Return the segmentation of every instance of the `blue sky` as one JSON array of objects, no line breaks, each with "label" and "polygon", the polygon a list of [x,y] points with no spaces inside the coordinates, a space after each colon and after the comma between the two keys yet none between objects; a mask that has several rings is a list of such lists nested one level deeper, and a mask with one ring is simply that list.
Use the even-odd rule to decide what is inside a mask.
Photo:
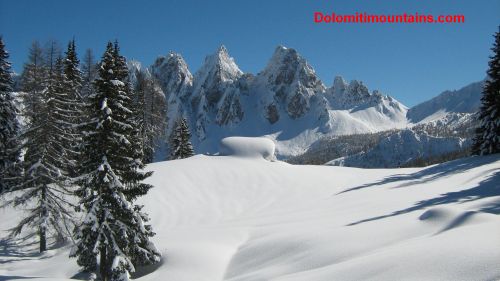
[{"label": "blue sky", "polygon": [[[56,39],[64,45],[74,36],[81,55],[86,48],[92,48],[99,58],[107,41],[118,39],[125,57],[139,60],[146,66],[150,65],[158,55],[166,54],[171,50],[182,53],[193,73],[199,68],[205,56],[215,51],[219,45],[224,44],[243,71],[256,73],[263,69],[277,45],[281,44],[298,50],[310,63],[327,86],[332,85],[334,75],[342,75],[346,80],[361,79],[371,90],[378,89],[411,106],[428,99],[447,89],[456,89],[467,84],[484,78],[494,34],[500,23],[500,0],[365,0],[259,0],[253,1],[235,0],[213,1],[173,0],[155,1],[151,0],[137,1],[116,0],[94,1],[55,1],[0,0],[0,32],[3,36],[16,71],[20,72],[32,40]],[[462,24],[314,24],[313,16],[314,11],[344,13],[364,12],[385,14],[389,13],[464,14],[466,22]]]}]

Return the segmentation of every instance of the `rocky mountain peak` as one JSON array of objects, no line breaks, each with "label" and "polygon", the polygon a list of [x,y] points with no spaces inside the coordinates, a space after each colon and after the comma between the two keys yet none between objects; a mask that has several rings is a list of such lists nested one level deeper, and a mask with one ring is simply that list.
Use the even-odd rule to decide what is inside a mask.
[{"label": "rocky mountain peak", "polygon": [[321,81],[317,76],[314,70],[302,56],[294,49],[282,46],[278,46],[266,67],[258,76],[256,80],[259,89],[265,88],[261,103],[264,105],[264,117],[271,123],[277,122],[280,118],[280,111],[285,111],[290,118],[295,119],[302,117],[309,111],[310,105],[310,100],[315,94],[324,92],[325,88]]},{"label": "rocky mountain peak", "polygon": [[332,88],[333,88],[333,92],[338,94],[340,93],[344,93],[348,86],[348,84],[344,79],[342,76],[335,76]]},{"label": "rocky mountain peak", "polygon": [[190,87],[192,86],[193,80],[193,76],[189,70],[188,65],[180,54],[171,52],[167,55],[158,57],[150,68],[151,69],[151,73],[159,82],[159,83],[168,99],[170,94],[174,94],[179,97],[187,95]]},{"label": "rocky mountain peak", "polygon": [[227,88],[232,86],[243,74],[233,59],[229,54],[226,48],[222,44],[215,53],[206,57],[203,65],[195,74],[193,89],[193,102],[195,106],[200,99],[202,94],[205,97],[209,108],[213,108],[218,104]]},{"label": "rocky mountain peak", "polygon": [[275,85],[280,85],[282,84],[289,85],[300,82],[304,87],[312,88],[320,86],[324,87],[319,79],[316,75],[314,70],[304,58],[294,49],[285,47],[280,45],[276,48],[274,53],[268,64],[262,73],[263,75],[267,77],[268,82]]},{"label": "rocky mountain peak", "polygon": [[214,54],[210,55],[206,57],[204,63],[200,69],[196,74],[196,79],[200,82],[206,82],[210,79],[219,82],[232,82],[239,78],[243,73],[239,68],[232,57],[230,56],[228,51],[224,45],[221,45]]}]

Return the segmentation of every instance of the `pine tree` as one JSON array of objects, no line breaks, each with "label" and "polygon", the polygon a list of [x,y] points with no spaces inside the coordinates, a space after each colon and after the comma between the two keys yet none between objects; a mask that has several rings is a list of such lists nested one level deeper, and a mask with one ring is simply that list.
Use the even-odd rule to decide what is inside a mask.
[{"label": "pine tree", "polygon": [[20,127],[18,119],[19,111],[15,104],[15,98],[12,89],[11,65],[8,61],[9,54],[7,52],[2,38],[0,36],[0,194],[9,190],[15,183],[15,179],[19,176],[20,152],[20,144],[18,139],[20,131]]},{"label": "pine tree", "polygon": [[476,132],[472,149],[472,153],[478,155],[486,155],[500,152],[500,26],[498,31],[495,35],[495,41],[492,49],[494,53],[490,58],[489,64],[488,77],[483,90],[483,95],[481,99],[482,104],[479,111],[479,119],[481,123]]},{"label": "pine tree", "polygon": [[[23,164],[24,170],[24,177],[21,185],[16,186],[17,196],[6,202],[14,206],[26,206],[26,215],[17,226],[11,229],[11,236],[20,235],[25,228],[30,227],[38,230],[40,252],[46,251],[48,239],[54,237],[59,240],[69,235],[72,222],[71,210],[72,205],[67,198],[70,193],[65,186],[66,175],[64,171],[65,163],[64,159],[65,151],[60,142],[67,136],[59,121],[64,113],[61,109],[61,100],[64,95],[64,77],[62,71],[62,60],[58,58],[47,66],[47,79],[42,83],[46,86],[33,101],[38,102],[32,105],[38,110],[31,113],[30,122],[27,129],[22,135],[25,152]],[[34,88],[39,88],[39,85],[34,85]],[[51,60],[54,53],[49,56]]]},{"label": "pine tree", "polygon": [[171,155],[170,159],[181,159],[190,157],[194,155],[193,147],[190,141],[191,135],[187,122],[185,118],[180,118],[176,123],[175,130],[170,143],[171,147]]},{"label": "pine tree", "polygon": [[132,96],[125,59],[119,53],[118,43],[109,43],[100,63],[99,76],[94,82],[95,92],[88,96],[87,105],[90,115],[85,123],[80,174],[80,187],[77,191],[81,205],[86,213],[84,220],[76,231],[77,242],[70,255],[77,258],[77,263],[89,272],[99,272],[101,280],[128,280],[130,273],[136,271],[134,267],[159,262],[160,254],[149,240],[154,234],[150,225],[145,224],[148,220],[147,215],[141,211],[142,207],[133,203],[138,197],[144,195],[153,186],[140,182],[152,174],[138,171],[144,166],[141,161],[140,148],[135,127]]},{"label": "pine tree", "polygon": [[80,148],[81,140],[81,135],[79,131],[78,125],[82,123],[84,116],[84,101],[81,94],[82,84],[82,74],[79,68],[79,61],[76,52],[75,41],[73,40],[69,42],[65,55],[64,64],[64,95],[61,101],[61,108],[64,112],[59,121],[64,128],[66,136],[62,141],[65,150],[66,170],[71,177],[75,177],[76,175],[75,167],[78,161],[78,152]]}]

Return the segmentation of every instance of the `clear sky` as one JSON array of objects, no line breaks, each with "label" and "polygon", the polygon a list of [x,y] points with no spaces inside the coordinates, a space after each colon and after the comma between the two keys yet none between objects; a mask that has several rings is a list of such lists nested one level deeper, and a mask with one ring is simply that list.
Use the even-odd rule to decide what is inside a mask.
[{"label": "clear sky", "polygon": [[[411,106],[428,99],[447,89],[457,89],[467,84],[484,78],[494,34],[500,23],[500,0],[257,0],[253,1],[241,0],[208,1],[180,0],[144,1],[114,0],[59,1],[53,0],[0,0],[0,30],[11,56],[14,70],[19,73],[26,59],[29,46],[34,39],[41,40],[56,39],[64,45],[75,36],[80,54],[87,48],[92,48],[99,59],[107,40],[118,39],[123,53],[128,59],[135,58],[148,67],[158,55],[166,54],[171,50],[182,53],[193,73],[198,69],[206,55],[214,52],[223,43],[243,71],[257,73],[266,65],[276,46],[280,44],[297,49],[310,63],[327,86],[332,84],[334,75],[342,75],[346,80],[361,79],[371,90],[378,89]],[[462,24],[314,24],[313,13],[317,11],[328,13],[353,13],[357,12],[380,13],[463,14],[466,22]]]}]

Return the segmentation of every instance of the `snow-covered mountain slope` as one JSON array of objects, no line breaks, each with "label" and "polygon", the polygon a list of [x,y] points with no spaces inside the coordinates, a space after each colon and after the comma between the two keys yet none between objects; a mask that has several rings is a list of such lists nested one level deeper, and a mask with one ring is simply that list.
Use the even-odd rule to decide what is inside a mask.
[{"label": "snow-covered mountain slope", "polygon": [[[188,159],[157,163],[147,166],[155,174],[147,181],[155,186],[141,201],[151,218],[156,236],[152,239],[164,255],[160,267],[142,270],[142,274],[153,271],[134,280],[141,281],[175,280],[180,281],[243,281],[266,280],[284,281],[379,280],[499,280],[500,240],[498,234],[500,227],[500,155],[468,158],[425,168],[364,170],[355,168],[324,166],[295,166],[280,162],[270,162],[261,158],[228,156],[205,156],[199,155]],[[26,241],[2,240],[0,250],[0,280],[68,280],[79,272],[75,259],[68,259],[68,247],[52,250],[41,256]],[[0,229],[12,227],[19,218],[20,210],[0,209]]]},{"label": "snow-covered mountain slope", "polygon": [[395,132],[384,138],[375,146],[367,151],[365,151],[352,155],[335,159],[327,163],[327,165],[367,168],[376,168],[380,167],[393,168],[402,166],[412,161],[419,159],[426,159],[448,154],[449,153],[461,151],[470,146],[470,138],[469,140],[458,137],[433,137],[424,132],[416,132],[410,129],[406,129]]},{"label": "snow-covered mountain slope", "polygon": [[[277,155],[281,158],[302,153],[314,142],[323,136],[373,132],[394,128],[401,128],[407,126],[406,115],[407,108],[394,99],[375,91],[371,94],[361,81],[353,81],[348,84],[340,78],[336,78],[335,84],[331,89],[325,86],[305,59],[294,49],[278,46],[264,70],[256,75],[242,73],[225,47],[221,46],[215,53],[207,57],[199,71],[192,77],[180,55],[176,55],[175,63],[164,63],[169,58],[159,58],[151,68],[153,75],[159,79],[169,102],[168,112],[169,120],[174,120],[182,116],[188,118],[193,135],[193,143],[197,153],[216,153],[219,141],[226,136],[265,136],[273,138],[277,144]],[[189,77],[187,86],[173,87],[168,85],[179,85],[186,81],[185,77]],[[183,74],[172,75],[172,72]]]},{"label": "snow-covered mountain slope", "polygon": [[474,113],[479,109],[481,94],[484,83],[484,81],[481,81],[472,83],[458,90],[450,91],[446,91],[435,97],[427,101],[417,105],[408,110],[407,119],[413,123],[423,123],[439,119],[446,115],[448,113]]}]

